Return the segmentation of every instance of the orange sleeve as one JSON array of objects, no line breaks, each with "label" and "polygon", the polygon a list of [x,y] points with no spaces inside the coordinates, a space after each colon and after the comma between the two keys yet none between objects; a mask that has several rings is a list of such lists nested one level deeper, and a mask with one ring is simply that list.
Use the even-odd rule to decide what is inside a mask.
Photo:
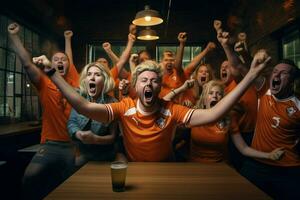
[{"label": "orange sleeve", "polygon": [[191,109],[184,106],[182,106],[178,104],[173,104],[172,111],[172,116],[174,120],[175,120],[177,124],[187,124],[189,121],[191,116],[194,111],[194,109]]},{"label": "orange sleeve", "polygon": [[79,75],[77,70],[74,64],[72,64],[71,66],[70,64],[69,70],[67,76],[67,80],[69,80],[73,87],[78,87],[79,85]]}]

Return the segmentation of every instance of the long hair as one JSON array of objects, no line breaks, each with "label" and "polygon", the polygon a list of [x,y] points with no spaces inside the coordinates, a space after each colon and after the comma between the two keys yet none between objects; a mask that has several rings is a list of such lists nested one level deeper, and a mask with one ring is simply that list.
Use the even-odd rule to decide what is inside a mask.
[{"label": "long hair", "polygon": [[212,80],[207,83],[203,85],[203,90],[198,101],[196,103],[194,108],[206,109],[205,105],[205,101],[209,94],[209,93],[213,87],[218,86],[216,87],[220,87],[224,97],[224,91],[225,87],[223,83],[219,80]]},{"label": "long hair", "polygon": [[196,69],[193,74],[192,76],[195,80],[197,78],[198,72],[200,68],[200,67],[204,66],[206,67],[209,74],[209,80],[211,80],[215,79],[214,72],[214,71],[210,64],[200,64]]},{"label": "long hair", "polygon": [[104,78],[104,84],[103,88],[101,92],[101,96],[103,99],[104,95],[105,94],[106,94],[114,89],[115,84],[110,72],[109,68],[108,68],[104,66],[98,62],[94,62],[86,65],[83,69],[80,75],[80,93],[83,95],[87,95],[87,87],[85,81],[89,68],[94,67],[96,67],[100,69]]}]

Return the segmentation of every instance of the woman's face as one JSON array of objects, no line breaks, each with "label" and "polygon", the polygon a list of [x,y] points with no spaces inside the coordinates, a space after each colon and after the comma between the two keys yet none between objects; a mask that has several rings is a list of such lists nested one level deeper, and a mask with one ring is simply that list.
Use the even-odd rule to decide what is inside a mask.
[{"label": "woman's face", "polygon": [[196,80],[197,79],[199,85],[202,86],[209,81],[210,74],[207,67],[204,65],[203,65],[199,67],[199,71],[198,69]]},{"label": "woman's face", "polygon": [[99,97],[103,89],[104,85],[104,77],[101,70],[96,66],[92,66],[88,69],[87,74],[85,80],[87,91],[89,96],[95,100]]},{"label": "woman's face", "polygon": [[223,97],[223,92],[221,88],[222,87],[217,86],[213,86],[210,90],[205,100],[205,104],[206,108],[211,108],[219,102]]}]

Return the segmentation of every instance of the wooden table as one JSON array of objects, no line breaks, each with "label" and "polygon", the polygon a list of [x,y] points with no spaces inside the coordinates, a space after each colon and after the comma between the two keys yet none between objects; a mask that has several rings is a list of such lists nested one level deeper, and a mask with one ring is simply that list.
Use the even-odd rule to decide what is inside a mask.
[{"label": "wooden table", "polygon": [[240,199],[244,200],[249,199],[253,200],[258,199],[271,199],[267,195],[253,185],[227,165],[223,163],[217,164],[181,163],[147,163],[131,162],[128,167],[125,192],[117,193],[112,191],[109,163],[102,163],[90,162],[84,166],[72,176],[48,195],[46,199],[70,199],[74,200],[78,199],[82,200],[87,199],[153,199]]}]

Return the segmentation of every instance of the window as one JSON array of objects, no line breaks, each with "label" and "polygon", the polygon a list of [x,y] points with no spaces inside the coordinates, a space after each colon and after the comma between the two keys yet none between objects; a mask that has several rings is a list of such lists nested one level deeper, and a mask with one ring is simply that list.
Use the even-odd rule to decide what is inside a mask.
[{"label": "window", "polygon": [[[184,50],[183,62],[183,66],[185,66],[197,55],[201,52],[202,48],[199,46],[186,46]],[[89,51],[88,62],[94,62],[97,58],[102,57],[108,58],[105,52],[102,47],[103,46],[97,45],[89,45]],[[175,53],[177,49],[177,46],[157,46],[156,49],[156,61],[160,62],[162,54],[165,50],[170,50],[174,52]],[[126,46],[116,46],[112,45],[112,49],[114,53],[118,56],[120,56],[125,47]],[[137,53],[141,50],[143,50],[146,48],[143,46],[134,46],[132,50],[133,53]]]},{"label": "window", "polygon": [[[35,120],[40,118],[40,112],[38,98],[35,90],[26,76],[20,61],[12,50],[11,48],[11,44],[8,38],[7,28],[8,24],[12,22],[9,18],[0,15],[0,123],[6,123],[10,121],[18,121]],[[39,35],[27,28],[21,25],[21,29],[19,34],[22,42],[27,50],[33,55],[38,55],[40,51],[39,45]]]},{"label": "window", "polygon": [[[194,57],[200,53],[202,49],[201,46],[186,46],[184,49],[183,59],[182,62],[183,66],[187,66]],[[162,55],[164,51],[169,50],[175,53],[178,47],[176,46],[157,46],[156,49],[156,59],[159,63],[161,61]]]},{"label": "window", "polygon": [[295,31],[290,33],[284,36],[282,40],[283,54],[283,58],[285,58],[293,60],[298,67],[300,67],[300,38],[299,31],[297,30]]}]

